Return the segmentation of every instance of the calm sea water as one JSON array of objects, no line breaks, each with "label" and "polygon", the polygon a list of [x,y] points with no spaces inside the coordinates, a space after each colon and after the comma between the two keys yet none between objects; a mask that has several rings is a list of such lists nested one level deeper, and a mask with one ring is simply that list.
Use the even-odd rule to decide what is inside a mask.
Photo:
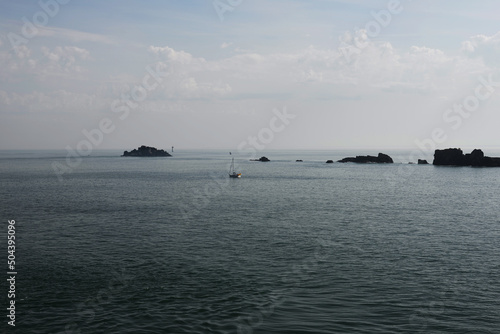
[{"label": "calm sea water", "polygon": [[[2,284],[3,328],[14,333],[500,333],[500,217],[498,206],[500,195],[500,168],[463,168],[408,165],[405,152],[388,152],[398,163],[391,165],[325,164],[326,159],[339,159],[349,155],[379,153],[366,150],[362,152],[293,151],[261,153],[272,159],[269,163],[251,162],[245,157],[235,155],[237,167],[244,175],[240,180],[227,178],[230,156],[223,151],[177,152],[173,158],[121,158],[118,151],[102,151],[86,158],[59,182],[51,167],[52,162],[64,163],[64,153],[53,151],[0,151],[0,217],[3,223],[1,247],[6,250],[7,220],[15,218],[17,243],[16,329],[7,326],[7,283]],[[500,152],[485,153],[500,156]]]}]

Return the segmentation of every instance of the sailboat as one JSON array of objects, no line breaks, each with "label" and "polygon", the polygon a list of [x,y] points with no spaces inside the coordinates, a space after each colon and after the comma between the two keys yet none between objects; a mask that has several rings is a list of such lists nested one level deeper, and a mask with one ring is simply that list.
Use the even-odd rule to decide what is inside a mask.
[{"label": "sailboat", "polygon": [[229,172],[229,177],[234,178],[241,178],[242,173],[236,173],[235,169],[234,168],[234,158],[232,158],[232,160]]}]

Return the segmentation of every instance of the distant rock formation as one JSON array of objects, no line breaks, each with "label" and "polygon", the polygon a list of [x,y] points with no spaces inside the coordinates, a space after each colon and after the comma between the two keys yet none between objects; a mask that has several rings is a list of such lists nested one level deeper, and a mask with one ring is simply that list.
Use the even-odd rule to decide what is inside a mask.
[{"label": "distant rock formation", "polygon": [[150,147],[142,145],[142,146],[129,152],[125,150],[122,156],[125,157],[170,157],[171,155],[167,152],[163,150],[159,150],[153,147]]},{"label": "distant rock formation", "polygon": [[299,159],[297,160],[295,161],[297,162],[303,162],[303,160]]},{"label": "distant rock formation", "polygon": [[418,158],[418,162],[419,166],[421,164],[428,164],[427,160],[419,159]]},{"label": "distant rock formation", "polygon": [[333,160],[327,160],[326,163],[333,163]]},{"label": "distant rock formation", "polygon": [[485,156],[481,149],[475,149],[469,154],[464,155],[462,150],[458,148],[449,148],[442,150],[435,150],[434,157],[433,165],[450,166],[464,166],[487,167],[500,167],[500,157],[491,157]]},{"label": "distant rock formation", "polygon": [[393,159],[389,156],[385,154],[379,152],[378,156],[364,156],[348,157],[338,161],[339,162],[344,163],[348,162],[363,163],[393,163]]},{"label": "distant rock formation", "polygon": [[249,161],[256,161],[267,162],[271,161],[266,157],[264,156],[258,159],[252,159]]}]

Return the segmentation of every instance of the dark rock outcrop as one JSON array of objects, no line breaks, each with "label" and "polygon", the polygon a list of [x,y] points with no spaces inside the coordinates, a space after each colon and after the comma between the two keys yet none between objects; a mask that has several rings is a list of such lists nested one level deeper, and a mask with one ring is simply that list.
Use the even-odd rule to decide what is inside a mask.
[{"label": "dark rock outcrop", "polygon": [[333,163],[333,160],[327,160],[326,163]]},{"label": "dark rock outcrop", "polygon": [[264,156],[258,159],[253,159],[249,161],[258,161],[263,162],[267,162],[271,161],[266,157]]},{"label": "dark rock outcrop", "polygon": [[434,157],[433,165],[448,166],[464,166],[487,167],[500,167],[500,157],[491,157],[485,156],[481,149],[475,149],[469,154],[463,154],[462,150],[458,148],[449,148],[442,150],[435,150]]},{"label": "dark rock outcrop", "polygon": [[419,159],[418,160],[418,164],[428,164],[427,160]]},{"label": "dark rock outcrop", "polygon": [[385,154],[379,152],[378,156],[364,156],[348,157],[338,161],[344,163],[348,162],[363,163],[393,163],[393,159],[389,156]]},{"label": "dark rock outcrop", "polygon": [[297,162],[303,162],[303,160],[299,159],[297,160],[295,161]]},{"label": "dark rock outcrop", "polygon": [[122,156],[127,157],[170,157],[171,155],[167,152],[163,150],[159,150],[153,147],[150,147],[142,145],[142,146],[129,152],[125,150]]},{"label": "dark rock outcrop", "polygon": [[462,150],[457,148],[448,148],[450,149],[439,150],[435,150],[434,156],[433,165],[455,165],[459,166],[461,165],[465,165],[465,157]]}]

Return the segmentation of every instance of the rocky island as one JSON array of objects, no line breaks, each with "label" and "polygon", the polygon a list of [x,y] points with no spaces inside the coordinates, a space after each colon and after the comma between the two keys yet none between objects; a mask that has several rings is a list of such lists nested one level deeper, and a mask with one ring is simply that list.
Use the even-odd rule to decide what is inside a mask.
[{"label": "rocky island", "polygon": [[348,162],[363,163],[393,163],[393,159],[389,156],[385,154],[379,152],[378,156],[365,156],[347,157],[343,159],[338,161],[339,162],[344,163]]},{"label": "rocky island", "polygon": [[166,151],[161,149],[159,151],[158,149],[154,147],[150,147],[142,145],[137,149],[135,149],[129,152],[125,150],[122,156],[125,157],[169,157],[172,155],[167,152]]},{"label": "rocky island", "polygon": [[435,150],[434,156],[433,165],[444,166],[463,166],[486,167],[500,167],[500,157],[489,157],[484,155],[483,151],[479,149],[474,149],[470,154],[464,154],[462,150],[458,148],[450,148],[442,150]]},{"label": "rocky island", "polygon": [[249,161],[258,161],[263,162],[267,162],[271,161],[266,157],[264,156],[258,159],[252,159]]}]

